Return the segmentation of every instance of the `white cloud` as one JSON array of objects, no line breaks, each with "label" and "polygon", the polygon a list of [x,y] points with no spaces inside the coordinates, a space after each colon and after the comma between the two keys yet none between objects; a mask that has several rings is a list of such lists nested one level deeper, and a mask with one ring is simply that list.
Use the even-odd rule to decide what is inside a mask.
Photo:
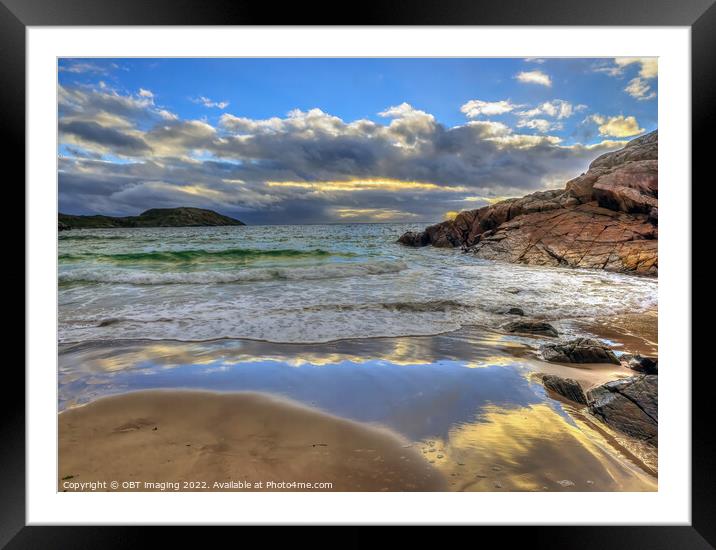
[{"label": "white cloud", "polygon": [[490,116],[505,114],[512,111],[517,108],[521,107],[521,105],[516,105],[510,102],[510,99],[492,102],[475,99],[473,99],[462,105],[460,109],[468,118],[475,118],[481,115]]},{"label": "white cloud", "polygon": [[511,149],[522,150],[531,149],[540,146],[557,146],[562,140],[558,136],[542,135],[544,136],[521,134],[510,134],[510,135],[490,140],[500,145],[503,149]]},{"label": "white cloud", "polygon": [[545,102],[530,110],[518,112],[519,116],[531,118],[531,117],[546,116],[555,117],[558,119],[570,118],[575,112],[581,111],[587,108],[587,106],[582,104],[574,105],[566,100],[556,99],[549,102]]},{"label": "white cloud", "polygon": [[152,98],[155,96],[154,95],[151,91],[146,89],[140,88],[138,94],[139,96],[147,98]]},{"label": "white cloud", "polygon": [[628,137],[637,135],[643,133],[645,130],[639,127],[639,124],[634,116],[626,116],[622,115],[610,117],[606,117],[602,115],[596,114],[586,118],[585,122],[592,122],[597,123],[600,135],[610,137]]},{"label": "white cloud", "polygon": [[640,101],[653,99],[656,97],[656,93],[651,88],[650,84],[644,79],[640,77],[633,78],[624,89],[629,95]]},{"label": "white cloud", "polygon": [[108,74],[111,70],[120,68],[116,64],[112,63],[108,64],[101,64],[89,62],[71,62],[73,63],[59,65],[58,70],[61,72],[67,72],[77,74],[89,73],[102,74]]},{"label": "white cloud", "polygon": [[545,133],[551,130],[561,130],[563,126],[561,123],[554,123],[549,121],[545,119],[522,119],[517,122],[517,127],[523,128],[527,128],[535,130],[541,133]]},{"label": "white cloud", "polygon": [[164,109],[161,109],[157,111],[161,118],[165,120],[177,120],[178,116],[176,114]]},{"label": "white cloud", "polygon": [[[471,121],[465,126],[476,131],[480,139],[497,144],[502,150],[509,149],[527,149],[543,145],[557,145],[562,141],[560,137],[545,135],[534,135],[514,133],[512,129],[505,124],[493,121],[484,121]],[[517,126],[526,127],[536,130],[541,133],[557,128],[548,121],[542,121],[535,123],[532,121],[520,121]],[[546,127],[543,123],[547,123]]]},{"label": "white cloud", "polygon": [[523,71],[517,74],[515,77],[518,81],[525,83],[529,83],[541,85],[549,87],[553,84],[552,83],[550,76],[543,72],[538,70],[533,71]]},{"label": "white cloud", "polygon": [[620,70],[633,64],[639,64],[640,66],[639,76],[646,79],[656,78],[658,75],[658,58],[654,57],[643,58],[637,57],[623,57],[619,58],[615,58],[614,62]]},{"label": "white cloud", "polygon": [[478,130],[480,138],[487,139],[503,137],[511,134],[512,130],[504,123],[492,121],[471,121],[466,124],[470,128]]},{"label": "white cloud", "polygon": [[613,64],[600,64],[594,69],[598,72],[604,72],[610,76],[620,78],[624,76],[627,68],[637,64],[639,68],[638,76],[632,78],[624,89],[629,95],[636,99],[641,101],[655,99],[656,93],[648,81],[658,78],[658,58],[654,57],[620,57],[613,59]]},{"label": "white cloud", "polygon": [[200,96],[191,100],[191,101],[195,103],[200,104],[208,108],[213,108],[224,109],[229,106],[229,101],[216,101],[204,96]]},{"label": "white cloud", "polygon": [[432,116],[421,110],[416,109],[411,105],[405,102],[404,102],[399,105],[390,107],[383,111],[378,113],[379,116],[386,118],[398,118]]},{"label": "white cloud", "polygon": [[391,142],[395,146],[401,148],[416,148],[432,137],[437,126],[434,116],[424,111],[416,109],[406,102],[399,105],[391,107],[379,113],[379,116],[393,119],[387,127],[371,127],[366,125],[366,121],[358,121],[361,125],[348,125],[354,130],[363,132],[367,129],[376,135],[380,135]]}]

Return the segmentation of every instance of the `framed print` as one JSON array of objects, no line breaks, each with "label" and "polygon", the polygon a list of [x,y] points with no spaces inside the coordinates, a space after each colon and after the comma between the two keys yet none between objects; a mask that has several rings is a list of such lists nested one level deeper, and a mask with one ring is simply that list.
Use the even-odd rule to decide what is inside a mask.
[{"label": "framed print", "polygon": [[317,26],[297,13],[269,14],[250,4],[162,5],[146,11],[139,3],[3,2],[4,119],[13,132],[7,159],[24,172],[26,205],[26,371],[11,371],[11,387],[26,389],[4,420],[2,543],[14,548],[141,541],[136,525],[524,525],[505,537],[569,548],[577,535],[600,547],[710,547],[713,543],[713,442],[706,409],[711,372],[691,359],[692,179],[703,173],[706,127],[713,119],[715,9],[708,1],[652,5],[549,2],[525,6],[451,2],[401,13],[380,4],[369,5],[356,19]]}]

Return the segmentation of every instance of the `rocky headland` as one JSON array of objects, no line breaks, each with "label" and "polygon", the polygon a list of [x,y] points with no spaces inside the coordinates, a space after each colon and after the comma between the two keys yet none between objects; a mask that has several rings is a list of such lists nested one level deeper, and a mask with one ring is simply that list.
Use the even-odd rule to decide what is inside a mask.
[{"label": "rocky headland", "polygon": [[420,232],[407,232],[397,240],[407,246],[461,247],[481,258],[536,265],[588,268],[656,276],[658,269],[658,132],[654,131],[629,142],[620,150],[599,156],[590,165],[588,171],[567,182],[564,189],[536,192],[521,198],[512,198],[479,209],[460,212],[454,219],[433,225]]},{"label": "rocky headland", "polygon": [[245,224],[239,220],[219,214],[211,210],[189,207],[180,207],[176,208],[152,208],[136,216],[117,217],[100,215],[71,215],[59,213],[58,218],[58,230],[81,229],[140,227],[185,227],[208,226],[239,226]]}]

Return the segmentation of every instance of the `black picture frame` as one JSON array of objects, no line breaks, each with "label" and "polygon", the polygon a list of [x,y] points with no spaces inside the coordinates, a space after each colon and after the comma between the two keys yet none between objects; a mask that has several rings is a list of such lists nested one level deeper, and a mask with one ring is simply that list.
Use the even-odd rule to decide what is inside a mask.
[{"label": "black picture frame", "polygon": [[[243,0],[121,0],[0,0],[0,110],[4,129],[6,166],[15,168],[16,181],[24,181],[25,125],[25,30],[29,26],[148,25],[448,25],[690,26],[692,43],[692,179],[708,186],[713,178],[707,177],[707,152],[713,132],[716,91],[716,0],[503,0],[489,2],[482,0],[448,0],[406,3],[364,0],[356,10],[347,10],[341,2],[312,9],[304,3],[284,4],[280,6]],[[692,521],[690,526],[569,527],[492,527],[484,529],[503,546],[522,542],[538,548],[713,548],[716,544],[716,499],[714,465],[715,439],[710,405],[715,371],[710,362],[697,363],[694,358],[692,371]],[[25,527],[25,421],[24,374],[15,363],[5,365],[7,407],[0,419],[0,548],[106,548],[146,544],[149,529],[134,527]],[[166,546],[175,536],[183,543],[206,542],[205,536],[182,530],[153,529]],[[355,543],[370,543],[371,534],[358,533],[349,537]],[[677,366],[687,375],[691,359],[685,352],[683,364]],[[421,534],[421,543],[433,542],[430,534]],[[691,231],[691,220],[684,220],[683,232]],[[433,540],[445,543],[444,534]],[[701,328],[694,326],[696,341]],[[555,521],[559,521],[559,510],[555,510]]]}]

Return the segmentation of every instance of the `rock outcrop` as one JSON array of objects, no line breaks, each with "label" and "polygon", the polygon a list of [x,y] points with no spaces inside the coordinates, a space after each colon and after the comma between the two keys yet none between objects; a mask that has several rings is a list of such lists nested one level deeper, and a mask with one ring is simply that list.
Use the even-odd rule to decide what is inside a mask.
[{"label": "rock outcrop", "polygon": [[564,378],[554,375],[545,375],[542,380],[545,388],[558,394],[572,401],[583,405],[587,405],[587,399],[579,383],[571,378]]},{"label": "rock outcrop", "polygon": [[211,210],[189,207],[180,207],[178,208],[158,208],[150,209],[137,216],[118,217],[99,215],[71,215],[60,213],[58,217],[58,230],[93,228],[146,227],[184,227],[207,226],[229,226],[246,225],[242,222],[230,217],[219,214]]},{"label": "rock outcrop", "polygon": [[555,337],[560,336],[558,332],[551,324],[544,322],[523,320],[525,321],[516,321],[509,323],[503,327],[507,332],[539,335],[544,336]]},{"label": "rock outcrop", "polygon": [[658,358],[644,357],[638,354],[634,355],[624,355],[620,358],[623,365],[637,372],[645,374],[658,374]]},{"label": "rock outcrop", "polygon": [[619,360],[614,353],[607,346],[596,340],[588,338],[578,338],[564,343],[551,343],[542,345],[541,350],[543,358],[547,361],[565,363],[605,363],[620,364]]},{"label": "rock outcrop", "polygon": [[658,269],[658,133],[655,131],[629,142],[623,149],[602,155],[592,162],[587,172],[567,182],[565,189],[536,192],[518,199],[510,199],[475,210],[461,212],[452,220],[433,225],[420,232],[409,232],[399,237],[398,242],[410,246],[464,247],[470,252],[487,259],[539,265],[591,268],[656,276]]},{"label": "rock outcrop", "polygon": [[589,403],[589,411],[595,416],[613,428],[619,431],[656,447],[658,443],[658,376],[654,375],[641,375],[628,378],[612,381],[587,391],[587,399]]},{"label": "rock outcrop", "polygon": [[658,447],[658,375],[642,375],[611,381],[591,389],[585,395],[579,383],[575,380],[554,375],[545,375],[542,380],[545,388],[581,405],[586,405],[591,414],[612,428],[620,432],[654,447]]}]

